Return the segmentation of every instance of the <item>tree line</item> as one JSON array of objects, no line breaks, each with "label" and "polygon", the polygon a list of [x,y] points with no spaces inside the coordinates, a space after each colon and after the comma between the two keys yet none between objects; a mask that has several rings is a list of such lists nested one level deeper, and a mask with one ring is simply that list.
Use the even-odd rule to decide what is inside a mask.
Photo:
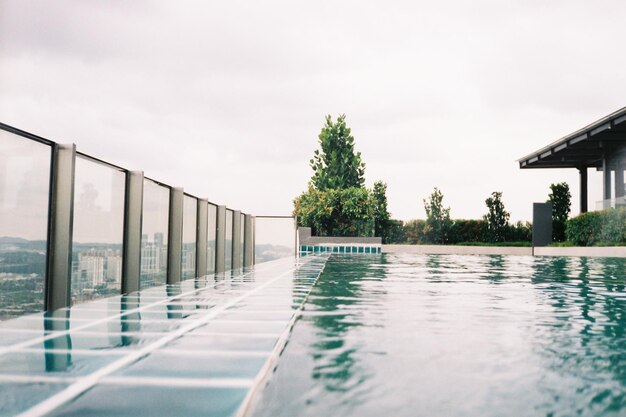
[{"label": "tree line", "polygon": [[[502,198],[502,192],[495,191],[485,200],[486,212],[481,220],[450,219],[450,207],[444,207],[442,191],[435,187],[432,193],[423,201],[427,219],[404,221],[392,219],[387,206],[387,184],[382,181],[376,181],[371,189],[365,187],[365,166],[360,153],[354,150],[355,141],[347,124],[345,115],[339,115],[335,121],[328,115],[318,137],[319,146],[309,163],[313,172],[306,191],[295,198],[293,215],[297,216],[299,225],[312,228],[312,234],[319,236],[380,236],[385,243],[432,244],[494,244],[529,245],[532,238],[532,225],[528,222],[510,223],[510,214],[505,208]],[[570,210],[570,193],[567,183],[551,184],[548,200],[553,204],[553,238],[557,243],[565,239],[566,224]]]}]

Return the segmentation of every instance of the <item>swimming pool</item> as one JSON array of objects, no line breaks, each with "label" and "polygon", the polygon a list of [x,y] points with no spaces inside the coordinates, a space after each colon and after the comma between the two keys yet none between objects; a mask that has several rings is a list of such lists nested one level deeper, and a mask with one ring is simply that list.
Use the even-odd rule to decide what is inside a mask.
[{"label": "swimming pool", "polygon": [[256,417],[289,416],[626,416],[626,296],[625,263],[623,259],[526,257],[516,256],[390,255],[332,255],[307,300],[274,373],[255,400],[250,415]]},{"label": "swimming pool", "polygon": [[545,257],[370,254],[321,254],[267,262],[248,269],[213,275],[92,302],[46,314],[36,314],[0,323],[0,416],[227,416],[581,416],[620,416],[626,414],[626,291],[623,258],[553,258]]}]

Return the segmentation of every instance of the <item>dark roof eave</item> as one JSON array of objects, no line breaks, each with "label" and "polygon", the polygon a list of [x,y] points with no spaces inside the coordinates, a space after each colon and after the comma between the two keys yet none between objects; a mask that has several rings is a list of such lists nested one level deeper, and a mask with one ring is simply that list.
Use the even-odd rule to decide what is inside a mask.
[{"label": "dark roof eave", "polygon": [[[527,165],[533,163],[540,159],[543,155],[547,156],[566,148],[571,145],[588,139],[592,136],[604,131],[611,129],[614,125],[622,123],[626,121],[626,106],[607,116],[555,141],[548,145],[522,158],[518,159],[521,168],[531,168]],[[525,166],[521,165],[526,162]]]}]

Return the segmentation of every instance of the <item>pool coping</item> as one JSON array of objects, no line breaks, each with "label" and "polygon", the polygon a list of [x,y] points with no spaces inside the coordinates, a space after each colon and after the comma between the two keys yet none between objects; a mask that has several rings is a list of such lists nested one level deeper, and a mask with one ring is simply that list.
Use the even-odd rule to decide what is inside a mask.
[{"label": "pool coping", "polygon": [[382,245],[382,253],[411,254],[473,255],[502,255],[525,256],[550,256],[581,257],[613,257],[626,258],[626,247],[515,247],[481,246],[431,245]]}]

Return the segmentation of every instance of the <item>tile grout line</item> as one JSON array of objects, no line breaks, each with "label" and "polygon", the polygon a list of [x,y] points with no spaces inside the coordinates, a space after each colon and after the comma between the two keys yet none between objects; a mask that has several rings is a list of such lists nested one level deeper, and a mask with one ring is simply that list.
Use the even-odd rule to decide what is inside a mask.
[{"label": "tile grout line", "polygon": [[56,409],[77,397],[93,387],[102,379],[130,364],[148,355],[157,349],[210,321],[214,317],[236,304],[276,282],[282,279],[289,274],[297,270],[296,266],[274,278],[223,305],[216,308],[202,318],[194,321],[185,326],[150,344],[139,350],[135,351],[88,375],[80,378],[79,380],[62,391],[50,397],[36,405],[17,415],[17,417],[35,417],[42,416]]}]

